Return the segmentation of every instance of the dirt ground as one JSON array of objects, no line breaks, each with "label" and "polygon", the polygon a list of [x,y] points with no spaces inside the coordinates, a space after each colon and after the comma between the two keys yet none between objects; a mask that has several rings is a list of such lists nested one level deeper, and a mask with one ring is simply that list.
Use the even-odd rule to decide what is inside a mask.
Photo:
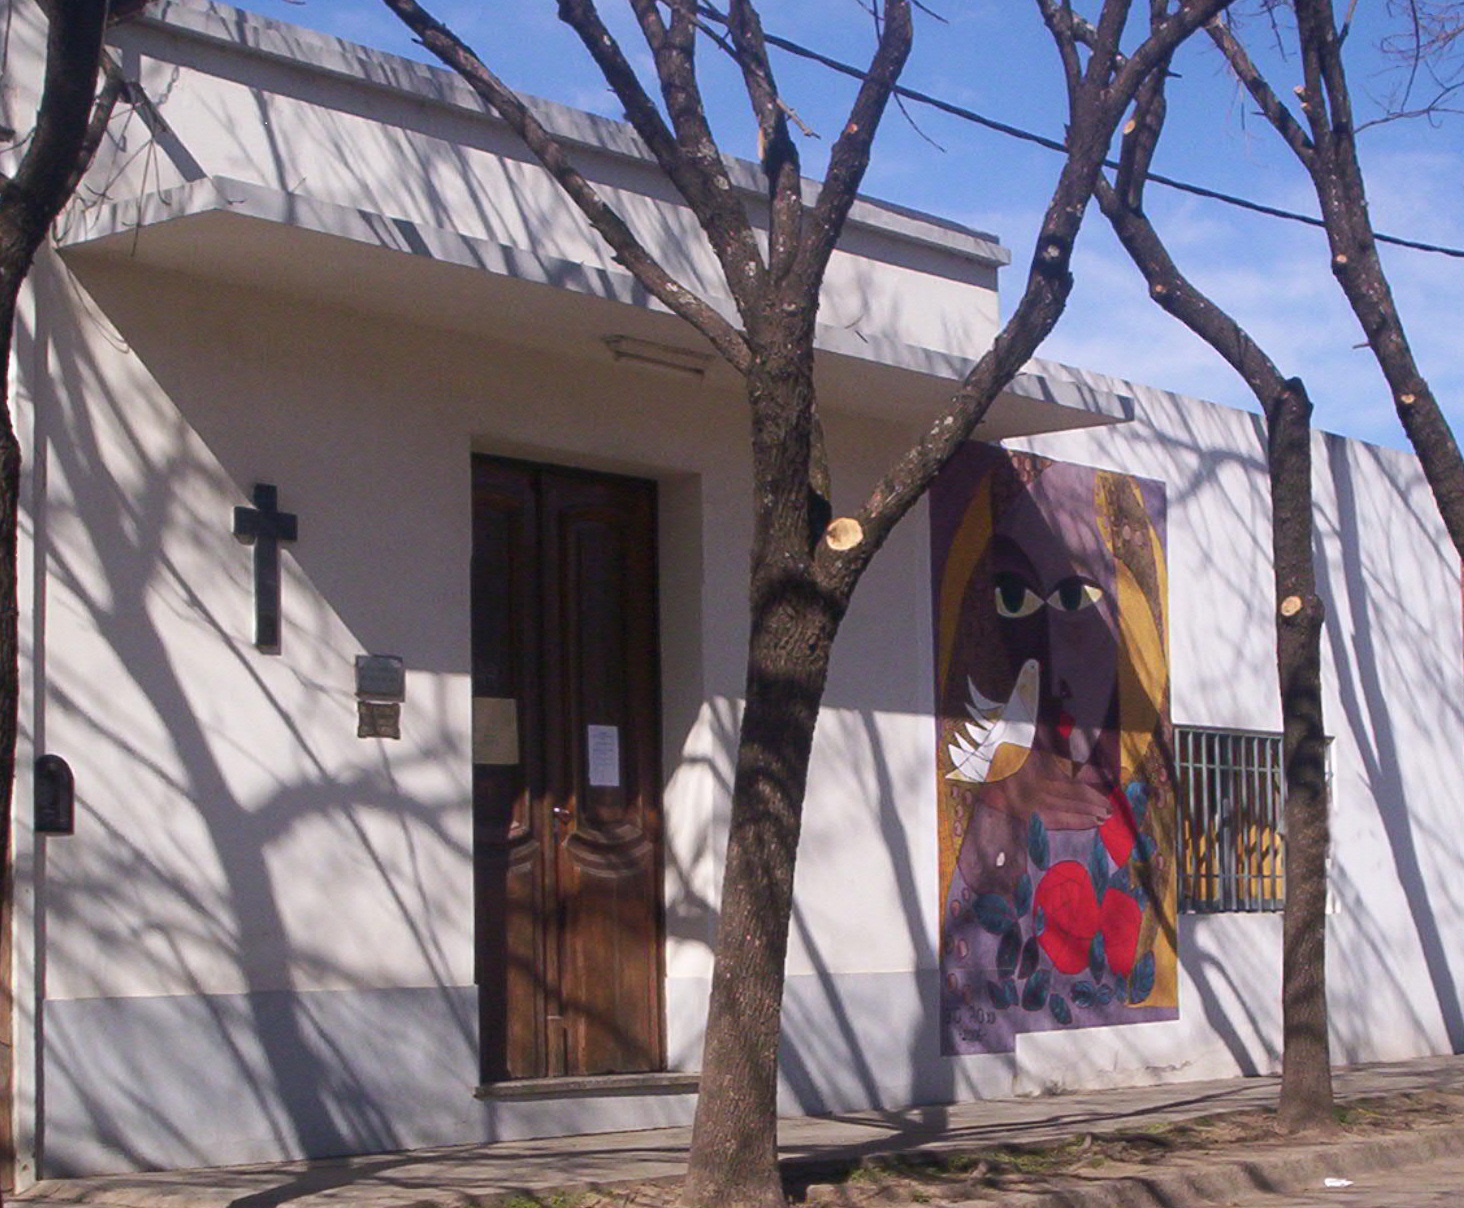
[{"label": "dirt ground", "polygon": [[[791,1202],[814,1208],[878,1208],[882,1205],[998,1201],[1009,1194],[1062,1184],[1065,1177],[1140,1173],[1165,1164],[1191,1163],[1223,1155],[1259,1156],[1264,1150],[1298,1144],[1298,1136],[1281,1133],[1272,1110],[1231,1112],[1138,1130],[1090,1133],[1059,1142],[964,1149],[942,1148],[871,1158],[847,1169],[785,1167],[785,1184]],[[1429,1091],[1347,1102],[1338,1106],[1336,1134],[1305,1137],[1307,1143],[1345,1141],[1464,1122],[1464,1095]],[[680,1179],[621,1185],[556,1196],[544,1201],[551,1208],[674,1208],[680,1192]]]}]

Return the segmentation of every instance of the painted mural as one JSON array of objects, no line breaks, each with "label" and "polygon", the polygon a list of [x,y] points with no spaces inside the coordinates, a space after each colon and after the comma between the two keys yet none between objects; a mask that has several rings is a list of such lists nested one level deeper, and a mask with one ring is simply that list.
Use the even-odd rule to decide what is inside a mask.
[{"label": "painted mural", "polygon": [[971,444],[953,460],[931,490],[937,692],[943,1051],[949,1055],[1012,1051],[1018,1033],[1176,1018],[1175,791],[1169,737],[1164,493],[1161,483]]}]

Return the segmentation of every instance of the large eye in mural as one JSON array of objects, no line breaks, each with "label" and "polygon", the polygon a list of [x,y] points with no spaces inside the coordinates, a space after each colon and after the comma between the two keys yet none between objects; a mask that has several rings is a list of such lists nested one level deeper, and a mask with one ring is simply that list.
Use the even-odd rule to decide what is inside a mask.
[{"label": "large eye in mural", "polygon": [[1030,589],[1019,575],[1009,572],[1002,572],[994,576],[996,610],[1000,617],[1009,619],[1029,617],[1042,606],[1043,600]]},{"label": "large eye in mural", "polygon": [[1051,606],[1065,612],[1076,612],[1090,607],[1102,599],[1104,592],[1098,585],[1086,579],[1076,576],[1061,580],[1046,601]]}]

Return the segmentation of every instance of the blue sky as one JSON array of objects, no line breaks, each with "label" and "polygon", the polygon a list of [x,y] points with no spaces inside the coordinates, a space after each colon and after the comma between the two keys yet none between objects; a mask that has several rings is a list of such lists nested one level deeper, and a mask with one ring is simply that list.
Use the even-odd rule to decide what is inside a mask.
[{"label": "blue sky", "polygon": [[[1182,269],[1248,326],[1286,373],[1304,376],[1316,403],[1318,426],[1385,445],[1406,446],[1380,375],[1329,272],[1321,232],[1150,186],[1149,209]],[[1009,304],[1019,294],[1035,231],[1061,161],[1053,154],[912,104],[909,119],[892,110],[876,144],[865,193],[960,221],[998,235],[1014,254],[1002,284]],[[1230,404],[1254,408],[1250,395],[1226,365],[1148,300],[1140,279],[1094,209],[1089,214],[1075,262],[1077,284],[1068,311],[1040,355]],[[918,14],[915,48],[903,82],[1008,123],[1060,137],[1066,107],[1055,52],[1031,0],[933,0],[946,24]],[[1208,43],[1197,40],[1174,65],[1169,129],[1155,169],[1209,187],[1308,214],[1317,211],[1309,182],[1228,77]],[[1378,231],[1464,248],[1464,118],[1379,124],[1363,134],[1371,212]],[[614,117],[619,110],[578,44],[557,20],[554,0],[439,0],[428,8],[457,31],[511,86]],[[1464,425],[1464,360],[1459,353],[1464,292],[1464,260],[1389,248],[1384,257],[1416,354],[1457,431]],[[866,61],[873,43],[872,25],[859,0],[779,0],[762,5],[766,28],[850,62]],[[253,11],[413,57],[425,57],[389,11],[374,0],[251,0]],[[806,170],[814,174],[847,106],[851,88],[824,68],[782,57],[774,59],[784,97],[823,139],[801,141]],[[1389,24],[1384,0],[1361,0],[1347,49],[1359,119],[1373,117],[1398,78],[1376,49]],[[726,65],[716,62],[708,92],[719,134],[729,152],[750,155],[754,133],[738,83]],[[1266,27],[1257,22],[1244,27],[1284,93],[1296,82],[1296,65],[1271,54]],[[619,0],[602,0],[602,10],[649,78],[648,57]]]}]

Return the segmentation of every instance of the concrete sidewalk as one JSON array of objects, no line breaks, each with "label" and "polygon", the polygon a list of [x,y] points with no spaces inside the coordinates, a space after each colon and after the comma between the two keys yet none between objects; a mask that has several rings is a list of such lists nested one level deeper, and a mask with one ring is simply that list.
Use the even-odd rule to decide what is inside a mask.
[{"label": "concrete sidewalk", "polygon": [[[112,1208],[337,1208],[461,1208],[509,1195],[542,1196],[557,1190],[674,1177],[682,1175],[690,1129],[674,1129],[441,1148],[359,1158],[46,1181],[15,1199],[32,1207],[84,1204]],[[1271,1077],[1132,1088],[781,1121],[780,1142],[785,1163],[836,1166],[874,1155],[1057,1140],[1086,1133],[1126,1131],[1222,1112],[1275,1105],[1279,1082]],[[1329,1163],[1328,1174],[1413,1162],[1464,1151],[1463,1117],[1458,1125],[1351,1144],[1348,1157],[1333,1145],[1320,1157],[1305,1158],[1315,1145],[1278,1151],[1275,1173],[1257,1169],[1254,1155],[1223,1155],[1208,1172],[1190,1167],[1173,1188],[1152,1187],[1153,1199],[1144,1198],[1141,1187],[1100,1186],[1075,1198],[1071,1191],[1021,1200],[1029,1204],[1200,1202],[1207,1177],[1221,1196],[1267,1186],[1303,1185],[1317,1162]],[[1464,1055],[1356,1067],[1336,1072],[1335,1085],[1339,1100],[1435,1089],[1464,1095]]]}]

